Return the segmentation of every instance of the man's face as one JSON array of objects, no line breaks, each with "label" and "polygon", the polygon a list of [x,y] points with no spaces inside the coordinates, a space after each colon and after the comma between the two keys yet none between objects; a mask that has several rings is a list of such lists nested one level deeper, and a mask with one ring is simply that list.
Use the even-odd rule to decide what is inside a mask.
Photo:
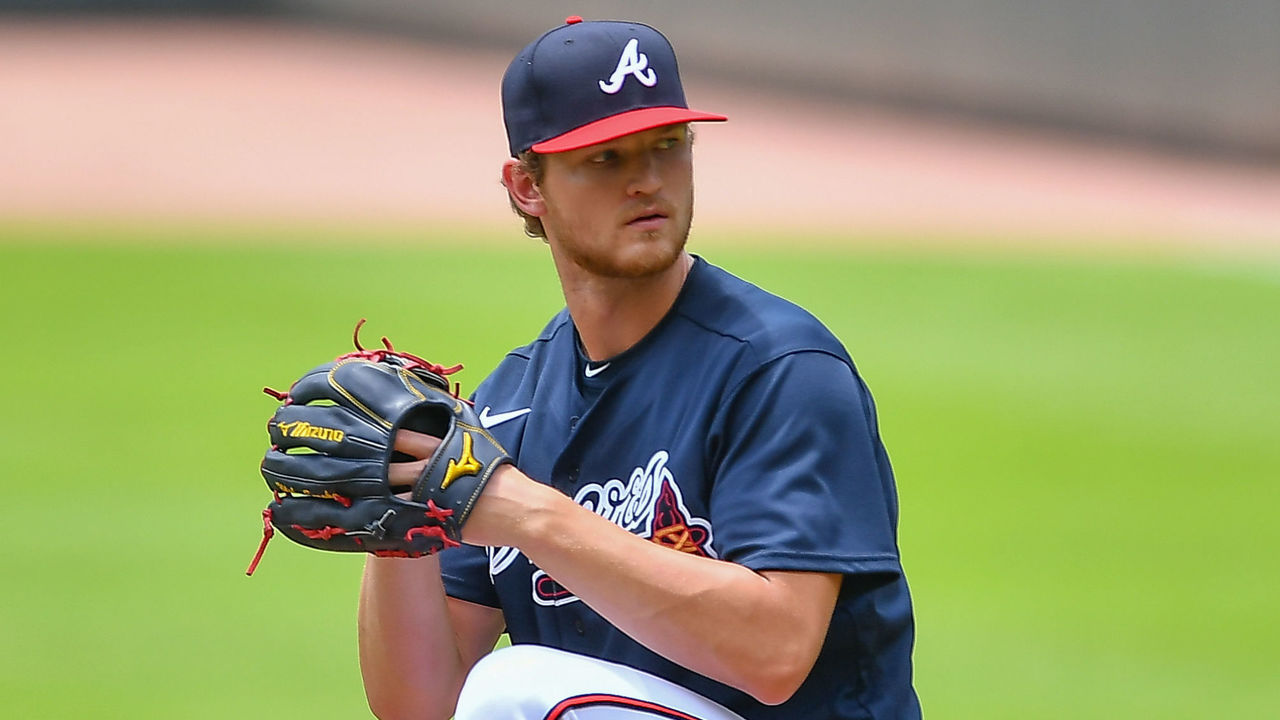
[{"label": "man's face", "polygon": [[670,268],[683,250],[691,224],[693,203],[691,139],[686,125],[671,125],[644,131],[583,148],[544,156],[545,172],[539,188],[546,203],[546,213],[542,218],[549,242],[577,265],[597,276],[638,279]]}]

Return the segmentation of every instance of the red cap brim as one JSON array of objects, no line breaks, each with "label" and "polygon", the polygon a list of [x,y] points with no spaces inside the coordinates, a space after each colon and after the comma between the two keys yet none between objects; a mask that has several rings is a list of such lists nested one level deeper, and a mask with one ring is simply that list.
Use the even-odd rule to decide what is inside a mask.
[{"label": "red cap brim", "polygon": [[725,121],[728,117],[677,107],[653,107],[629,111],[605,118],[574,129],[553,138],[534,144],[530,150],[539,153],[557,153],[581,148],[614,139],[625,135],[667,125],[689,122]]}]

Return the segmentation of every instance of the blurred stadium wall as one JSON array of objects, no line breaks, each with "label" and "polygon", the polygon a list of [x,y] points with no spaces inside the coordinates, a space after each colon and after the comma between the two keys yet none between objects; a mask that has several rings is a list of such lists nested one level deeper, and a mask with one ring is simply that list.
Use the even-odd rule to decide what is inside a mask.
[{"label": "blurred stadium wall", "polygon": [[148,11],[264,12],[392,30],[450,42],[517,47],[571,13],[591,19],[624,18],[649,22],[665,30],[684,59],[729,78],[918,110],[1081,130],[1178,148],[1215,152],[1280,163],[1280,0],[793,0],[787,3],[737,0],[523,0],[472,0],[453,2],[409,0],[0,0],[0,10],[47,11],[123,10]]}]

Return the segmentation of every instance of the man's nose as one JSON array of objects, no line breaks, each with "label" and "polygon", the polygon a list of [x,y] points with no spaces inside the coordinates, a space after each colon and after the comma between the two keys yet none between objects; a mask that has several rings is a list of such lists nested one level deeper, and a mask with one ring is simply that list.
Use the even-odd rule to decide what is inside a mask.
[{"label": "man's nose", "polygon": [[662,180],[658,161],[653,152],[646,152],[638,155],[634,162],[628,188],[628,194],[634,196],[653,195],[661,189]]}]

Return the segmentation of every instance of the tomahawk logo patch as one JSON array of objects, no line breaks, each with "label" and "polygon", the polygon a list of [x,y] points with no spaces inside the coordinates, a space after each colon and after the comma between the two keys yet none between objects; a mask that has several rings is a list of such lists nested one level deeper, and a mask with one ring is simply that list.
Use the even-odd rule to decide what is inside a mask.
[{"label": "tomahawk logo patch", "polygon": [[709,545],[711,533],[709,523],[703,520],[692,518],[684,505],[677,486],[665,481],[654,506],[650,538],[653,542],[679,551],[706,557],[714,557],[714,552]]},{"label": "tomahawk logo patch", "polygon": [[654,87],[657,82],[656,72],[648,66],[648,56],[638,51],[638,38],[633,38],[628,41],[621,55],[614,71],[608,81],[600,80],[598,85],[602,91],[608,94],[615,94],[619,92],[628,76],[633,76],[642,84],[647,87]]}]

